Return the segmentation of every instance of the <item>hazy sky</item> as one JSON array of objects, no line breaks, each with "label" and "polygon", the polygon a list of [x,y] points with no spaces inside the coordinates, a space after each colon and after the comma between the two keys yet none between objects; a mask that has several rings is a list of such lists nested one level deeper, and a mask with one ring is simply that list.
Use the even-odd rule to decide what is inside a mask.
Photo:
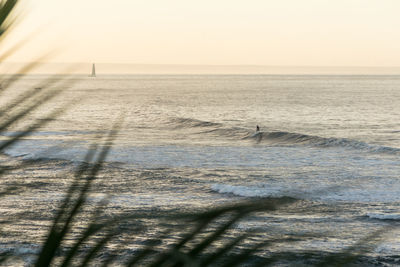
[{"label": "hazy sky", "polygon": [[10,37],[6,47],[11,45],[31,32],[39,29],[39,34],[30,40],[27,46],[9,60],[16,61],[28,61],[56,48],[59,49],[59,55],[51,57],[51,61],[165,64],[224,64],[289,65],[360,66],[400,66],[400,0],[148,0],[25,0],[22,5],[24,14],[18,27]]}]

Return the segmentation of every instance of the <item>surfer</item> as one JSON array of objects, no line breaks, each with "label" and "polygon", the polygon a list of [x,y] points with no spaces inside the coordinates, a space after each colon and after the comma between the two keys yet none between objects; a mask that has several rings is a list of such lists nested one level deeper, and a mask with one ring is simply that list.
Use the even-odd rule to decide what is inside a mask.
[{"label": "surfer", "polygon": [[263,135],[261,131],[260,133],[260,128],[257,124],[256,126],[256,131],[254,135],[253,135],[256,139],[257,143],[260,143],[262,139],[262,135]]}]

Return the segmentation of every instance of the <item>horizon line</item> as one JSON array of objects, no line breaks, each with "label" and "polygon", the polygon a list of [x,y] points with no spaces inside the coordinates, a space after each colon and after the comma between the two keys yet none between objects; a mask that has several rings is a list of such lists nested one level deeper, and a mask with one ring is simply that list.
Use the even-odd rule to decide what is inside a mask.
[{"label": "horizon line", "polygon": [[[270,65],[228,65],[184,64],[160,64],[138,63],[106,63],[102,62],[96,63],[90,62],[75,62],[34,62],[1,62],[0,67],[0,74],[90,74],[92,69],[92,64],[96,64],[97,74],[104,74],[174,74],[215,74],[238,75],[242,74],[267,75],[400,75],[400,66],[332,66]],[[24,72],[24,67],[30,64],[35,64],[35,68],[28,72]]]},{"label": "horizon line", "polygon": [[132,65],[155,66],[193,66],[216,67],[261,67],[292,68],[400,68],[400,65],[387,66],[383,65],[279,65],[257,64],[207,64],[185,63],[138,63],[136,62],[132,63],[120,62],[104,62],[100,61],[98,62],[94,61],[78,62],[80,61],[72,62],[66,62],[56,61],[52,62],[38,61],[2,61],[0,64],[30,64],[34,63],[39,64],[66,64],[70,65],[77,64],[96,64],[119,65]]}]

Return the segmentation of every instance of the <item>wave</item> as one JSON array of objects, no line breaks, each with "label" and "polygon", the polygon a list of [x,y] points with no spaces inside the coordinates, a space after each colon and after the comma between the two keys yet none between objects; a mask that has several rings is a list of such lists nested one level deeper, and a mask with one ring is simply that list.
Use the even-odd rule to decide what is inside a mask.
[{"label": "wave", "polygon": [[189,118],[183,118],[177,117],[179,118],[174,118],[169,121],[169,124],[171,124],[178,128],[204,127],[219,127],[223,125],[221,124],[212,122]]},{"label": "wave", "polygon": [[201,134],[208,135],[212,135],[216,137],[220,137],[225,138],[229,137],[234,138],[234,140],[242,139],[243,137],[251,134],[251,131],[245,128],[237,127],[226,127],[221,123],[206,121],[190,118],[183,118],[179,117],[177,118],[173,118],[169,120],[167,124],[171,126],[172,125],[174,129],[191,128],[197,129],[196,134],[203,135]]},{"label": "wave", "polygon": [[237,196],[248,197],[268,197],[281,196],[280,194],[273,190],[269,190],[265,188],[250,187],[244,186],[238,186],[223,184],[213,184],[211,187],[212,190],[222,194],[232,194]]},{"label": "wave", "polygon": [[232,127],[230,128],[220,128],[207,130],[199,132],[198,134],[211,134],[216,136],[227,137],[233,137],[237,139],[243,139],[243,136],[248,136],[250,132],[249,130],[243,128],[237,127]]},{"label": "wave", "polygon": [[[234,185],[217,183],[210,186],[211,190],[220,194],[226,194],[241,197],[253,198],[268,197],[290,197],[298,199],[336,203],[341,202],[365,203],[378,202],[392,203],[400,201],[399,190],[391,190],[392,184],[389,183],[380,188],[377,184],[381,181],[376,181],[375,189],[371,189],[369,186],[365,187],[360,187],[359,190],[355,190],[350,187],[343,185],[334,187],[330,186],[318,186],[306,188],[304,186],[298,187],[300,185],[290,186],[292,185],[282,183],[278,184],[261,184],[248,186],[242,185]],[[380,219],[395,220],[400,219],[400,214],[372,214],[371,212],[368,216]]]},{"label": "wave", "polygon": [[211,184],[211,190],[218,193],[223,194],[230,194],[236,196],[251,198],[280,197],[288,197],[296,199],[306,199],[301,192],[290,191],[281,186],[243,186],[239,185],[219,184]]},{"label": "wave", "polygon": [[335,137],[327,138],[323,137],[304,134],[295,133],[279,131],[274,131],[272,132],[261,132],[246,136],[242,139],[252,139],[259,143],[263,142],[278,145],[310,145],[320,147],[341,147],[362,150],[369,152],[383,153],[396,154],[400,154],[400,149],[386,146],[375,145],[369,144],[365,142],[344,138],[333,138]]},{"label": "wave", "polygon": [[257,144],[276,145],[308,145],[318,147],[340,147],[360,150],[375,153],[396,154],[400,154],[400,148],[369,144],[365,142],[346,138],[324,137],[313,135],[292,132],[280,131],[271,131],[255,132],[247,128],[241,127],[227,127],[221,123],[218,123],[189,118],[174,118],[169,121],[169,124],[173,124],[175,129],[184,128],[193,128],[200,129],[197,134],[211,135],[217,138],[231,138],[235,141],[239,140],[256,142]]},{"label": "wave", "polygon": [[388,220],[400,220],[400,214],[389,214],[373,213],[369,213],[365,215],[371,219]]}]

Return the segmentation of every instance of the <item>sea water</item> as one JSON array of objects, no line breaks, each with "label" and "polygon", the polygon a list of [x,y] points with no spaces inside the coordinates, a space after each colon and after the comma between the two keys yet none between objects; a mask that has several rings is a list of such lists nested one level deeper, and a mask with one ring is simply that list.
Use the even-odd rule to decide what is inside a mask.
[{"label": "sea water", "polygon": [[[6,234],[0,243],[0,251],[13,251],[29,264],[38,250],[54,213],[71,181],[71,174],[92,144],[100,142],[116,122],[122,123],[90,200],[95,202],[105,197],[109,199],[107,213],[119,212],[148,211],[155,213],[165,210],[191,211],[241,200],[288,196],[298,201],[294,204],[270,213],[258,215],[239,222],[236,227],[244,231],[256,228],[266,232],[258,239],[288,236],[302,237],[298,242],[283,242],[276,246],[269,247],[267,251],[305,251],[340,252],[381,229],[388,229],[385,236],[367,251],[364,264],[396,264],[400,253],[400,162],[400,76],[234,75],[100,75],[96,78],[80,76],[51,77],[59,82],[51,87],[65,89],[62,94],[29,115],[25,121],[31,122],[72,101],[76,103],[65,112],[6,151],[7,157],[1,162],[36,160],[34,164],[1,178],[3,187],[17,182],[30,184],[29,190],[1,197],[2,220],[28,210],[30,217],[5,228]],[[42,76],[24,76],[1,96],[2,106],[17,95],[49,78]],[[18,133],[25,125],[21,123],[1,134],[2,141]],[[260,125],[260,132],[256,132],[256,125]]]}]

